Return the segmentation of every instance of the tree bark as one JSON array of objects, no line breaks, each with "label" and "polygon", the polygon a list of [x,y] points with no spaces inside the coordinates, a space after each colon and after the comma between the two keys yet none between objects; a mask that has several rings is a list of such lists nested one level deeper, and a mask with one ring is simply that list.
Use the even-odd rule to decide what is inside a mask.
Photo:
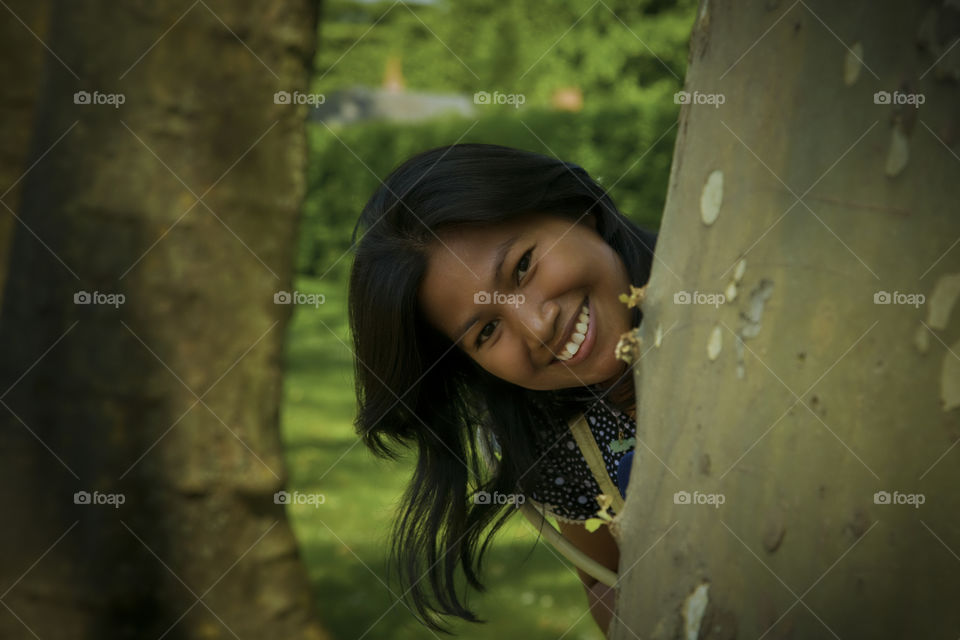
[{"label": "tree bark", "polygon": [[635,367],[638,413],[638,446],[624,512],[614,521],[621,540],[620,593],[611,638],[955,638],[960,628],[960,491],[960,310],[954,302],[960,292],[958,98],[959,13],[943,3],[702,2],[693,28],[686,89],[701,92],[682,107],[669,191],[639,334],[644,355]]},{"label": "tree bark", "polygon": [[8,283],[0,320],[0,496],[4,523],[0,533],[0,638],[326,638],[313,616],[309,585],[282,505],[273,498],[286,480],[279,433],[283,338],[292,307],[274,303],[274,292],[289,289],[305,165],[304,107],[274,102],[275,91],[305,90],[316,37],[317,5],[309,0],[270,3],[238,2],[117,3],[102,1],[55,3],[47,45],[51,48],[37,111],[33,162],[64,132],[70,130],[24,179],[20,217],[36,233],[15,234]]}]

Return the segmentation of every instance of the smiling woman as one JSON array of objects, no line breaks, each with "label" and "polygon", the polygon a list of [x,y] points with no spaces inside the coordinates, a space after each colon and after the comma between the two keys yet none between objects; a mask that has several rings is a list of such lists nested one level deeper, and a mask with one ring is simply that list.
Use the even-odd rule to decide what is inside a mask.
[{"label": "smiling woman", "polygon": [[[579,165],[512,148],[479,144],[459,144],[418,153],[393,171],[364,207],[353,236],[363,229],[350,279],[349,307],[356,357],[357,431],[377,455],[396,458],[401,447],[415,448],[418,462],[394,530],[391,559],[419,617],[431,628],[440,629],[437,613],[480,622],[456,591],[455,578],[460,567],[470,587],[482,590],[480,562],[493,536],[512,513],[517,500],[492,500],[485,496],[529,497],[562,523],[565,535],[602,563],[616,570],[616,547],[609,538],[579,535],[584,520],[596,511],[600,485],[579,452],[567,423],[582,413],[597,443],[608,473],[615,480],[621,450],[606,443],[633,435],[631,370],[613,355],[619,336],[641,321],[640,308],[628,309],[617,296],[648,280],[656,235],[638,227],[617,210],[607,193]],[[478,438],[500,450],[498,464],[488,470],[478,447]],[[599,596],[594,584],[585,578],[592,604]],[[602,627],[609,618],[593,612]]]},{"label": "smiling woman", "polygon": [[[619,336],[630,329],[630,310],[618,300],[618,294],[628,291],[630,281],[625,265],[616,252],[596,232],[596,216],[584,211],[578,217],[535,213],[476,229],[460,227],[440,232],[428,249],[427,267],[420,289],[420,301],[426,320],[491,374],[516,385],[532,390],[552,390],[616,380],[626,365],[612,357]],[[512,267],[508,272],[500,268],[502,247],[504,263]]]}]

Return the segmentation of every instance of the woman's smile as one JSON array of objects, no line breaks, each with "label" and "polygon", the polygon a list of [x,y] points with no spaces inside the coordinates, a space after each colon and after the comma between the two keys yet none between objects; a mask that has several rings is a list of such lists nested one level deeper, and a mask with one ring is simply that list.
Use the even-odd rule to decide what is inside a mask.
[{"label": "woman's smile", "polygon": [[575,365],[589,357],[596,342],[597,331],[596,314],[587,296],[573,315],[573,325],[566,330],[558,344],[564,344],[561,348],[554,349],[556,356],[550,365],[563,364],[569,367]]}]

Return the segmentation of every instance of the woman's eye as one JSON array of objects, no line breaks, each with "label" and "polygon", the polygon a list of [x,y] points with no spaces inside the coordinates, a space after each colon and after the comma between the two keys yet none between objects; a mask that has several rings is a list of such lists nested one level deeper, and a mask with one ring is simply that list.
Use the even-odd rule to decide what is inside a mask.
[{"label": "woman's eye", "polygon": [[523,277],[529,269],[532,252],[532,248],[524,254],[518,262],[516,269],[517,275],[517,282],[519,284]]},{"label": "woman's eye", "polygon": [[[533,247],[525,252],[516,265],[516,276],[518,285],[522,281],[527,272],[530,268],[530,264],[532,257]],[[491,336],[496,328],[496,322],[491,322],[484,326],[478,334],[474,345],[478,348]]]},{"label": "woman's eye", "polygon": [[[478,334],[477,336],[476,343],[475,343],[477,347],[481,346],[486,339],[490,337],[496,325],[492,322],[484,326]],[[490,331],[487,331],[489,327]]]}]

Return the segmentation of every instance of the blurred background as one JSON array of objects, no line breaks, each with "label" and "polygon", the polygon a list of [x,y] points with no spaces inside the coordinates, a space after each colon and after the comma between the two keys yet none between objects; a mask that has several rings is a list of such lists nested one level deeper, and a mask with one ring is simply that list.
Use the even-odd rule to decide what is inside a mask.
[{"label": "blurred background", "polygon": [[[679,109],[672,95],[682,88],[696,4],[691,1],[546,0],[513,2],[487,0],[429,2],[327,1],[322,8],[312,92],[324,97],[310,112],[307,194],[299,236],[295,282],[298,292],[324,295],[321,306],[296,305],[287,340],[282,431],[290,480],[287,490],[326,495],[323,506],[288,505],[288,513],[311,575],[324,625],[336,638],[407,639],[432,637],[397,600],[396,584],[386,585],[385,554],[391,516],[410,473],[409,460],[400,465],[376,461],[354,437],[353,365],[346,311],[346,284],[351,264],[350,233],[363,205],[389,171],[409,156],[426,148],[459,142],[486,142],[520,147],[581,164],[608,189],[620,210],[640,224],[656,230],[664,206]],[[487,559],[487,592],[469,601],[487,625],[452,624],[463,638],[603,638],[586,608],[586,598],[574,569],[545,543],[519,515],[501,533]]]}]

